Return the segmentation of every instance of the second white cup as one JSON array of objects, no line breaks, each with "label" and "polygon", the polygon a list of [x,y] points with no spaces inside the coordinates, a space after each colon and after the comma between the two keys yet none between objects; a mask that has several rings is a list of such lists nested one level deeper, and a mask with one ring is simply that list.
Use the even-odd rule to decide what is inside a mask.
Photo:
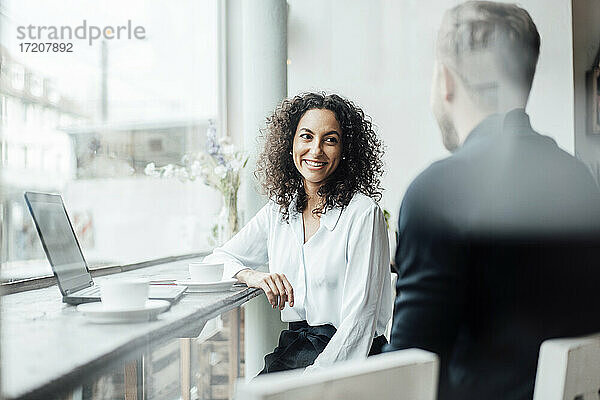
[{"label": "second white cup", "polygon": [[128,278],[126,279],[110,279],[100,283],[101,300],[104,308],[109,309],[135,309],[144,308],[145,304],[148,299],[149,287],[149,281],[144,278]]},{"label": "second white cup", "polygon": [[189,265],[189,270],[191,281],[195,282],[204,283],[221,281],[223,277],[224,265],[223,263],[214,263],[194,262],[190,262]]}]

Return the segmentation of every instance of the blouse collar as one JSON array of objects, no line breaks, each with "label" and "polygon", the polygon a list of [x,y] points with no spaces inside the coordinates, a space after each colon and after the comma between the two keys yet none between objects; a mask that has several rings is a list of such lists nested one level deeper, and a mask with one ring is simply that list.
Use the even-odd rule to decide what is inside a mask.
[{"label": "blouse collar", "polygon": [[[340,218],[342,209],[336,206],[321,214],[320,223],[324,225],[328,230],[333,231],[335,228]],[[300,214],[296,210],[296,203],[297,195],[292,200],[289,206],[288,210],[290,218],[291,219],[299,218]]]},{"label": "blouse collar", "polygon": [[334,208],[327,210],[327,212],[322,214],[320,222],[328,229],[331,231],[335,228],[340,217],[342,209],[338,207],[334,207]]}]

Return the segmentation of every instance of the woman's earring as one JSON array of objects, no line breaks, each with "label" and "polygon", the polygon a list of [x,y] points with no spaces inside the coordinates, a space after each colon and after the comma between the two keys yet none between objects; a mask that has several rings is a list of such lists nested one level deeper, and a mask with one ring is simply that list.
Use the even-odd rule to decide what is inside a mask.
[{"label": "woman's earring", "polygon": [[292,155],[292,151],[290,151],[289,154]]}]

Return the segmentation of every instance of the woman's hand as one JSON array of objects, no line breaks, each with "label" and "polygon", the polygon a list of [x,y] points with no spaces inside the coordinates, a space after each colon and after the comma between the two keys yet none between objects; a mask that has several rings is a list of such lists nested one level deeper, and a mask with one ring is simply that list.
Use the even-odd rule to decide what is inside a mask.
[{"label": "woman's hand", "polygon": [[294,301],[293,289],[291,285],[284,274],[272,273],[267,273],[246,269],[237,273],[236,278],[241,282],[246,283],[248,287],[261,288],[265,293],[269,302],[274,308],[279,307],[280,310],[283,310],[286,301],[288,302],[290,307],[293,307]]}]

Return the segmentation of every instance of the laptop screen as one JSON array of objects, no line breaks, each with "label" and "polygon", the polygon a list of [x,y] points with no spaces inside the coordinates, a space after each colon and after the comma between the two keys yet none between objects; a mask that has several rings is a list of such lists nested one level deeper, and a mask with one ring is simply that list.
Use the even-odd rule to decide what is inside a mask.
[{"label": "laptop screen", "polygon": [[63,294],[72,292],[90,285],[92,279],[87,267],[60,195],[26,192],[25,198],[35,223],[46,254],[58,281],[61,290]]}]

